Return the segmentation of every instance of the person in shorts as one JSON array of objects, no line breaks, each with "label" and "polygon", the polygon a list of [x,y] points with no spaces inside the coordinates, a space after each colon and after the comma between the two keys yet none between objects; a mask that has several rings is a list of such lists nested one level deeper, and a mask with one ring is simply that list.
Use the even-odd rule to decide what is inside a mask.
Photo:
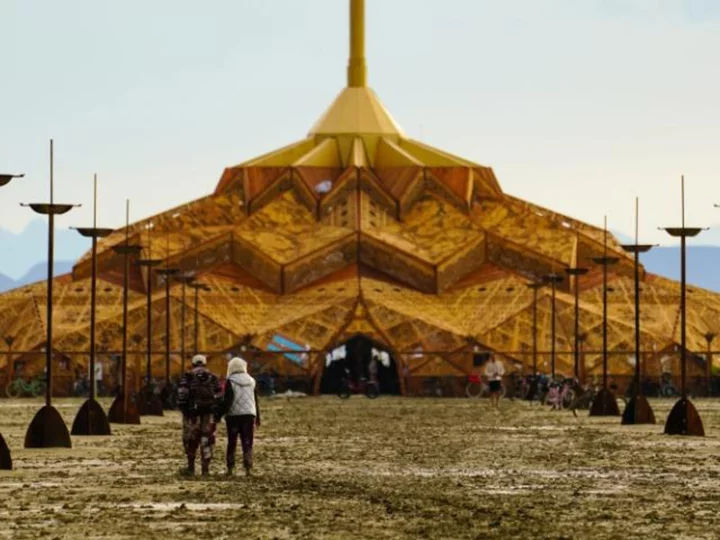
[{"label": "person in shorts", "polygon": [[498,408],[500,398],[502,383],[502,377],[505,373],[503,364],[495,358],[495,356],[491,354],[485,366],[484,374],[488,381],[489,385],[491,404],[492,408]]}]

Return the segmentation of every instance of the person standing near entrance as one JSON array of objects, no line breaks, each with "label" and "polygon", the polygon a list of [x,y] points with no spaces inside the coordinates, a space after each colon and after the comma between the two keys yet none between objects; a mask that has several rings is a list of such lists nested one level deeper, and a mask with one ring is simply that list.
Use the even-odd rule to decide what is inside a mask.
[{"label": "person standing near entrance", "polygon": [[193,369],[183,375],[178,386],[178,407],[183,417],[183,442],[188,461],[188,465],[185,471],[186,475],[194,475],[196,454],[199,447],[201,454],[202,475],[207,477],[215,443],[215,419],[220,406],[221,390],[217,377],[206,368],[207,361],[204,355],[195,355],[192,360]]},{"label": "person standing near entrance", "polygon": [[239,357],[234,357],[228,365],[225,391],[221,408],[214,420],[219,421],[225,414],[228,438],[226,458],[227,470],[227,475],[233,475],[235,467],[235,457],[238,437],[240,438],[243,455],[243,466],[247,475],[249,475],[253,466],[253,444],[255,428],[261,425],[255,379],[247,373],[247,362]]},{"label": "person standing near entrance", "polygon": [[486,364],[484,373],[489,382],[489,386],[491,402],[491,406],[497,409],[499,404],[502,382],[502,377],[505,373],[503,363],[496,360],[495,356],[491,354],[487,363]]}]

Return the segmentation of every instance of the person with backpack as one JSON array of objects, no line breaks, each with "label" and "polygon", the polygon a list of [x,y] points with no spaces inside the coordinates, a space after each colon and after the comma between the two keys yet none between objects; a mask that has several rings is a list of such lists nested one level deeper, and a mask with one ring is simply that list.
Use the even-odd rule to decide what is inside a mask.
[{"label": "person with backpack", "polygon": [[204,355],[195,355],[192,360],[193,369],[183,375],[178,386],[177,405],[183,416],[183,442],[188,462],[186,474],[192,476],[195,472],[195,459],[199,447],[201,454],[201,469],[203,477],[208,475],[215,442],[216,417],[221,403],[221,390],[218,378],[206,368],[207,361]]},{"label": "person with backpack", "polygon": [[220,411],[215,420],[219,422],[222,416],[226,416],[226,422],[228,438],[226,458],[228,475],[233,475],[235,467],[235,457],[238,437],[240,438],[243,455],[243,466],[247,475],[249,475],[253,466],[253,448],[254,430],[261,425],[255,379],[247,373],[247,362],[238,356],[229,361],[224,396]]}]

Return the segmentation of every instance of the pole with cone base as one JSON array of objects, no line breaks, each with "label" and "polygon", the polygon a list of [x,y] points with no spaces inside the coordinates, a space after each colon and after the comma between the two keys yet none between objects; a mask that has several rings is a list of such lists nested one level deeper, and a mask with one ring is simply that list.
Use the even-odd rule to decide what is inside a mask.
[{"label": "pole with cone base", "polygon": [[578,383],[580,380],[580,353],[579,310],[579,291],[580,293],[579,280],[580,276],[587,274],[588,268],[576,267],[564,269],[565,271],[570,277],[574,278],[574,347],[574,378]]},{"label": "pole with cone base", "polygon": [[[0,434],[0,470],[12,470],[12,459],[10,450],[1,433]],[[15,339],[11,336],[6,336],[5,340],[8,347],[7,364],[7,370],[8,376],[12,374],[12,345]],[[25,176],[23,175],[0,174],[0,187],[8,184],[13,178]],[[10,376],[8,378],[8,383],[12,382]]]},{"label": "pole with cone base", "polygon": [[175,277],[176,281],[182,283],[181,319],[181,358],[180,369],[181,373],[185,373],[186,345],[186,292],[187,286],[193,284],[196,278],[192,275],[188,274],[180,274]]},{"label": "pole with cone base", "polygon": [[94,176],[94,184],[93,227],[76,229],[82,237],[91,238],[92,245],[91,256],[91,299],[90,322],[90,361],[89,365],[90,375],[90,395],[78,412],[73,423],[71,431],[71,435],[110,435],[111,431],[108,419],[104,411],[96,399],[96,382],[95,377],[96,355],[96,297],[97,275],[97,239],[107,237],[112,233],[112,229],[102,228],[97,228],[97,175]]},{"label": "pole with cone base", "polygon": [[36,413],[27,430],[24,444],[25,448],[71,447],[70,435],[63,419],[57,410],[52,405],[52,395],[53,379],[52,375],[53,345],[53,284],[54,262],[54,234],[55,216],[65,214],[78,205],[66,204],[58,204],[54,202],[54,147],[52,139],[50,145],[50,203],[32,203],[28,205],[35,213],[48,216],[48,253],[46,335],[45,351],[46,355],[46,392],[45,405]]},{"label": "pole with cone base", "polygon": [[188,285],[195,290],[194,299],[194,354],[198,354],[199,348],[199,291],[202,290],[207,292],[211,290],[210,287],[202,283],[194,282]]},{"label": "pole with cone base", "polygon": [[707,397],[712,397],[713,393],[712,384],[712,370],[713,364],[712,343],[714,339],[717,335],[713,332],[708,332],[704,334],[707,343],[706,374]]},{"label": "pole with cone base", "polygon": [[621,245],[625,251],[634,255],[634,283],[635,305],[635,379],[632,397],[625,407],[621,421],[622,425],[643,424],[655,424],[655,418],[653,410],[643,393],[641,378],[642,372],[641,368],[642,356],[640,346],[640,285],[639,258],[640,254],[648,252],[654,246],[646,244],[639,244],[638,224],[639,220],[639,202],[636,197],[635,244]]},{"label": "pole with cone base", "polygon": [[686,358],[687,354],[686,343],[686,238],[696,236],[703,230],[699,228],[687,228],[685,224],[684,177],[681,177],[681,192],[682,226],[678,228],[665,228],[666,233],[681,240],[681,289],[680,293],[681,337],[681,398],[673,407],[667,418],[664,430],[664,434],[679,435],[704,436],[704,429],[702,421],[696,409],[687,397],[686,378]]},{"label": "pole with cone base", "polygon": [[171,335],[171,306],[170,285],[172,277],[181,271],[177,268],[166,267],[161,269],[155,270],[157,274],[164,277],[165,285],[165,313],[166,317],[165,326],[165,380],[161,396],[161,399],[164,409],[168,410],[173,408],[171,401],[172,393],[170,378]]},{"label": "pole with cone base", "polygon": [[607,218],[605,218],[604,237],[604,257],[593,258],[593,262],[603,266],[603,321],[602,325],[603,339],[603,387],[594,398],[592,404],[590,411],[590,416],[619,416],[620,413],[614,393],[608,388],[607,379],[608,365],[607,326],[607,305],[608,283],[607,285],[608,273],[608,266],[616,264],[619,260],[617,257],[611,257],[607,256]]},{"label": "pole with cone base", "polygon": [[557,285],[564,280],[563,275],[552,273],[547,275],[543,278],[545,282],[551,284],[551,378],[554,382],[556,375],[556,291]]},{"label": "pole with cone base", "polygon": [[533,313],[532,350],[532,357],[533,373],[529,390],[527,396],[527,400],[532,402],[537,397],[539,393],[538,366],[537,365],[537,311],[538,291],[545,285],[541,282],[532,282],[527,284],[527,287],[533,292],[532,315]]},{"label": "pole with cone base", "polygon": [[124,267],[123,276],[123,317],[122,340],[122,360],[120,382],[117,395],[110,408],[108,416],[111,423],[128,424],[140,424],[140,417],[137,404],[137,395],[131,394],[127,379],[128,363],[127,365],[128,313],[130,257],[138,257],[142,249],[141,245],[131,245],[129,241],[129,199],[126,203],[126,231],[125,244],[113,247],[115,252],[123,256]]},{"label": "pole with cone base", "polygon": [[138,265],[147,269],[147,282],[146,293],[147,297],[146,318],[146,352],[147,356],[146,363],[146,376],[145,385],[141,392],[141,398],[138,402],[138,407],[140,415],[154,416],[163,416],[163,410],[162,403],[159,396],[155,393],[152,381],[152,292],[153,273],[151,269],[162,264],[162,259],[152,259],[152,249],[150,233],[150,228],[148,228],[148,258],[137,260]]}]

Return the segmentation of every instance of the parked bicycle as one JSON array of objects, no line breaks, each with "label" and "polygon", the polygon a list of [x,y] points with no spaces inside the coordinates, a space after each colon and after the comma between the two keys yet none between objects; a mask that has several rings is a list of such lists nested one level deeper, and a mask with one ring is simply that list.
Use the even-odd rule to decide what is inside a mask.
[{"label": "parked bicycle", "polygon": [[559,410],[567,408],[570,408],[575,400],[575,392],[576,382],[571,378],[564,378],[564,379],[551,382],[545,399],[545,404],[550,405],[553,410]]},{"label": "parked bicycle", "polygon": [[358,382],[354,382],[348,375],[342,379],[340,391],[338,392],[338,396],[342,399],[347,399],[354,394],[363,394],[370,399],[376,399],[379,395],[379,388],[376,382],[367,379],[363,377]]},{"label": "parked bicycle", "polygon": [[[468,377],[468,381],[466,385],[466,395],[470,398],[488,397],[490,393],[489,385],[483,380],[482,376],[475,374],[470,374]],[[500,397],[505,397],[506,393],[506,388],[504,384],[501,384]]]},{"label": "parked bicycle", "polygon": [[46,382],[40,378],[35,378],[28,382],[19,377],[7,384],[5,391],[8,398],[17,398],[26,395],[37,397],[45,393],[46,389]]},{"label": "parked bicycle", "polygon": [[676,386],[672,383],[672,375],[666,372],[661,375],[660,384],[659,386],[658,397],[679,397],[680,393]]}]

